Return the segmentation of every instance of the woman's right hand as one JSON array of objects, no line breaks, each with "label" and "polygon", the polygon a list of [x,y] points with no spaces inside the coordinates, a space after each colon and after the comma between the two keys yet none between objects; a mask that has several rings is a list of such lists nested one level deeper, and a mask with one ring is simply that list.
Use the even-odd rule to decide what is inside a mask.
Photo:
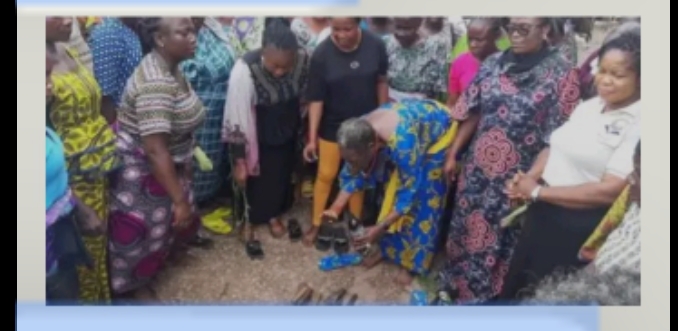
[{"label": "woman's right hand", "polygon": [[184,228],[188,226],[193,216],[193,212],[191,206],[189,202],[185,200],[181,202],[174,205],[173,214],[174,218],[173,221],[173,226],[177,228]]},{"label": "woman's right hand", "polygon": [[309,141],[306,145],[303,151],[303,156],[305,161],[309,163],[317,162],[318,158],[318,149],[317,145],[315,141]]},{"label": "woman's right hand", "polygon": [[233,172],[233,176],[237,186],[240,188],[245,188],[246,186],[247,178],[248,176],[247,169],[246,165],[242,163],[237,163]]}]

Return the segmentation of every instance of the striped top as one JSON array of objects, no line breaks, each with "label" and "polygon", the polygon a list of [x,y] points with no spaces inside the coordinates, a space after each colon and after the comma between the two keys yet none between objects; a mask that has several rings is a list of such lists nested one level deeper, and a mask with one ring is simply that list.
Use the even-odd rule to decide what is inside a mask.
[{"label": "striped top", "polygon": [[621,268],[640,273],[641,263],[641,234],[640,207],[636,204],[631,205],[622,222],[609,236],[599,251],[594,262],[596,269],[600,272],[605,272]]},{"label": "striped top", "polygon": [[169,150],[175,162],[180,163],[188,162],[193,155],[194,139],[194,131],[203,124],[205,116],[204,106],[193,89],[183,76],[178,78],[172,75],[167,65],[160,56],[153,52],[144,58],[131,77],[123,94],[118,118],[121,131],[128,133],[141,148],[141,137],[159,134],[169,134]]}]

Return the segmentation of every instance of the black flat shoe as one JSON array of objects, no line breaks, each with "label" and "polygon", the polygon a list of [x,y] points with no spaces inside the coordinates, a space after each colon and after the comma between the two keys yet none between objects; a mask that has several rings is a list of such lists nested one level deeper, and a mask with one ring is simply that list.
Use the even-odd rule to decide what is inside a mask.
[{"label": "black flat shoe", "polygon": [[298,242],[302,240],[303,236],[303,231],[301,226],[298,220],[294,219],[290,219],[288,222],[287,231],[288,229],[288,234],[290,241],[294,242]]},{"label": "black flat shoe", "polygon": [[333,248],[336,254],[340,255],[347,254],[350,250],[350,242],[349,237],[345,229],[340,227],[334,228],[333,244]]},{"label": "black flat shoe", "polygon": [[212,239],[200,236],[197,236],[191,240],[187,243],[189,246],[204,249],[212,249],[214,246],[214,242]]},{"label": "black flat shoe", "polygon": [[318,251],[325,252],[329,251],[332,247],[333,241],[334,239],[331,226],[324,224],[319,227],[318,235],[316,239],[315,246]]},{"label": "black flat shoe", "polygon": [[247,241],[245,246],[246,248],[246,252],[249,258],[253,260],[260,260],[264,258],[264,252],[262,248],[261,242],[258,240],[250,240],[248,241]]}]

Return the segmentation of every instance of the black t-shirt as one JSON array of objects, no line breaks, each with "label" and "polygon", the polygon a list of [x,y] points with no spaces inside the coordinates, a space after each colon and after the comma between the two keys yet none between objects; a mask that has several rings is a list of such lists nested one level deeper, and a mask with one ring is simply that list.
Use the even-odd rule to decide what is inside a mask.
[{"label": "black t-shirt", "polygon": [[313,52],[309,72],[309,82],[307,96],[309,102],[323,101],[324,106],[318,134],[320,139],[335,142],[337,131],[342,122],[348,119],[362,116],[378,108],[379,104],[377,86],[379,79],[387,75],[388,67],[388,58],[383,40],[370,32],[362,31],[363,35],[360,45],[355,51],[347,52],[340,50],[330,38],[325,39]]}]

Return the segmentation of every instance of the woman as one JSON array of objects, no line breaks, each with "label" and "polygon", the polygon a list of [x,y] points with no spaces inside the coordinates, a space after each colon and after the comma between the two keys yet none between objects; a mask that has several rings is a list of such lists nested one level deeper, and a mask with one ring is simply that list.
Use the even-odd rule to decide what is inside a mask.
[{"label": "woman", "polygon": [[181,62],[194,57],[197,47],[197,35],[190,17],[148,17],[140,23],[143,43],[149,43],[152,50],[142,61],[133,74],[123,94],[119,114],[118,152],[123,156],[123,167],[116,175],[111,194],[112,198],[109,230],[110,236],[110,256],[111,286],[115,294],[122,296],[133,294],[138,290],[147,289],[152,293],[137,292],[153,296],[152,289],[145,287],[160,270],[166,258],[175,246],[195,239],[198,224],[191,191],[191,181],[195,132],[204,123],[205,108],[180,69]]},{"label": "woman", "polygon": [[482,63],[491,55],[498,52],[496,44],[497,39],[503,34],[499,20],[491,18],[476,18],[471,21],[468,27],[469,52],[462,54],[451,64],[449,76],[447,106],[451,109],[454,107],[462,93],[467,89],[477,74]]},{"label": "woman", "polygon": [[388,79],[390,100],[397,101],[406,98],[436,98],[442,93],[447,93],[447,78],[445,74],[446,63],[449,48],[435,40],[421,35],[421,27],[424,19],[415,17],[394,17],[395,34],[385,38],[386,48],[389,59]]},{"label": "woman", "polygon": [[238,188],[244,192],[245,216],[246,225],[244,235],[247,242],[247,254],[253,258],[263,258],[263,251],[252,226],[268,225],[273,237],[282,237],[287,231],[280,217],[290,208],[293,196],[292,175],[297,159],[297,139],[301,121],[302,95],[307,83],[308,58],[305,51],[299,46],[295,35],[288,27],[280,22],[272,22],[265,31],[263,48],[248,53],[235,64],[231,75],[224,117],[223,138],[229,143],[233,166],[233,177]]},{"label": "woman", "polygon": [[[82,235],[99,236],[105,233],[105,226],[93,210],[85,205],[74,196],[69,186],[69,181],[63,143],[54,130],[50,127],[52,123],[47,123],[46,134],[46,301],[50,304],[71,304],[79,299],[79,283],[77,269],[93,267],[92,261],[83,242]],[[51,103],[52,93],[51,75],[54,65],[58,62],[56,50],[48,44],[46,58],[46,80],[47,104]]]},{"label": "woman", "polygon": [[457,103],[453,111],[454,118],[461,122],[458,135],[450,149],[445,170],[450,179],[454,179],[457,168],[456,156],[470,143],[464,159],[457,189],[455,208],[451,221],[447,249],[449,261],[442,275],[445,286],[454,287],[459,294],[457,303],[483,302],[499,294],[517,238],[517,230],[502,231],[499,227],[500,221],[510,213],[510,201],[503,192],[506,183],[518,170],[528,168],[548,142],[550,132],[565,122],[571,111],[579,101],[578,94],[579,89],[576,70],[555,49],[548,46],[545,41],[550,29],[549,19],[534,17],[511,18],[508,30],[512,46],[510,50],[489,57],[483,64],[477,75]]},{"label": "woman", "polygon": [[[56,133],[62,138],[69,171],[69,182],[75,196],[96,212],[99,219],[106,220],[108,215],[109,173],[115,169],[117,162],[115,151],[115,136],[101,113],[102,97],[101,91],[91,71],[79,61],[78,54],[66,46],[72,31],[72,17],[47,17],[46,22],[46,38],[48,46],[56,50],[57,62],[52,71],[53,97],[49,109],[48,118],[51,122]],[[102,303],[110,300],[110,294],[108,278],[106,245],[108,240],[105,235],[84,237],[89,254],[93,260],[93,268],[83,268],[79,269],[80,279],[80,297],[82,301],[90,303]]]},{"label": "woman", "polygon": [[[597,93],[595,90],[595,75],[597,74],[600,47],[593,52],[589,56],[580,67],[580,78],[582,85],[582,97],[586,100],[595,97]],[[640,24],[639,19],[629,19],[622,23],[608,34],[603,41],[602,45],[606,44],[620,35],[629,32],[640,33]]]},{"label": "woman", "polygon": [[116,120],[117,112],[126,83],[142,59],[142,46],[137,31],[139,18],[119,17],[110,17],[105,19],[92,30],[89,40],[89,45],[92,51],[94,64],[94,73],[103,93],[103,103],[102,110],[109,123],[113,124]]},{"label": "woman", "polygon": [[525,228],[505,280],[502,297],[506,299],[516,298],[527,288],[558,269],[579,269],[583,263],[578,257],[579,250],[624,188],[626,184],[626,178],[633,172],[633,152],[640,138],[641,97],[640,78],[640,34],[628,33],[603,46],[601,50],[601,64],[596,80],[599,96],[580,105],[567,123],[553,132],[549,145],[545,146],[527,174],[520,173],[507,184],[506,190],[510,198],[525,198],[533,201],[526,214]]},{"label": "woman", "polygon": [[[456,42],[454,46],[450,60],[453,61],[462,54],[467,53],[470,49],[470,43],[468,33],[466,33],[459,38]],[[510,38],[502,29],[502,33],[500,37],[496,41],[496,46],[498,50],[503,51],[510,49],[511,45]]]},{"label": "woman", "polygon": [[307,50],[311,54],[316,47],[325,39],[321,36],[326,36],[325,30],[330,30],[329,17],[304,17],[302,18],[295,18],[291,23],[291,28],[297,37],[299,45]]},{"label": "woman", "polygon": [[388,104],[362,118],[349,120],[343,123],[337,135],[342,157],[346,162],[341,174],[341,192],[325,215],[337,219],[347,204],[351,195],[384,181],[384,167],[387,161],[393,169],[377,225],[367,229],[365,237],[356,239],[359,245],[378,245],[380,250],[365,259],[365,266],[370,267],[378,263],[382,257],[400,266],[402,271],[397,278],[398,283],[404,286],[411,284],[414,275],[424,275],[428,273],[439,242],[438,223],[445,206],[444,202],[448,187],[447,182],[442,172],[447,149],[454,138],[456,128],[448,110],[443,104],[430,100],[417,100],[411,99],[398,103]]},{"label": "woman", "polygon": [[[340,149],[336,139],[337,130],[343,121],[355,117],[365,115],[388,101],[387,75],[388,71],[388,57],[382,40],[373,34],[360,28],[361,19],[354,17],[337,17],[331,19],[332,37],[319,45],[314,52],[310,66],[307,100],[309,104],[309,140],[304,149],[304,157],[307,162],[318,162],[318,173],[314,190],[312,225],[305,234],[304,243],[309,246],[316,243],[316,247],[323,250],[328,248],[328,237],[324,235],[317,241],[320,228],[322,213],[327,206],[331,191],[338,174],[341,161]],[[352,195],[349,210],[359,218],[363,205],[363,196],[359,193]]]},{"label": "woman", "polygon": [[181,63],[181,68],[184,76],[195,91],[205,107],[206,117],[202,127],[196,131],[196,143],[206,154],[212,163],[214,169],[205,171],[194,169],[193,180],[193,189],[195,201],[198,205],[210,202],[220,189],[225,179],[223,171],[224,165],[225,147],[221,140],[221,128],[223,123],[224,109],[227,97],[226,93],[231,71],[235,62],[235,51],[231,46],[229,38],[218,21],[211,17],[203,19],[194,19],[194,25],[199,25],[196,56]]}]

